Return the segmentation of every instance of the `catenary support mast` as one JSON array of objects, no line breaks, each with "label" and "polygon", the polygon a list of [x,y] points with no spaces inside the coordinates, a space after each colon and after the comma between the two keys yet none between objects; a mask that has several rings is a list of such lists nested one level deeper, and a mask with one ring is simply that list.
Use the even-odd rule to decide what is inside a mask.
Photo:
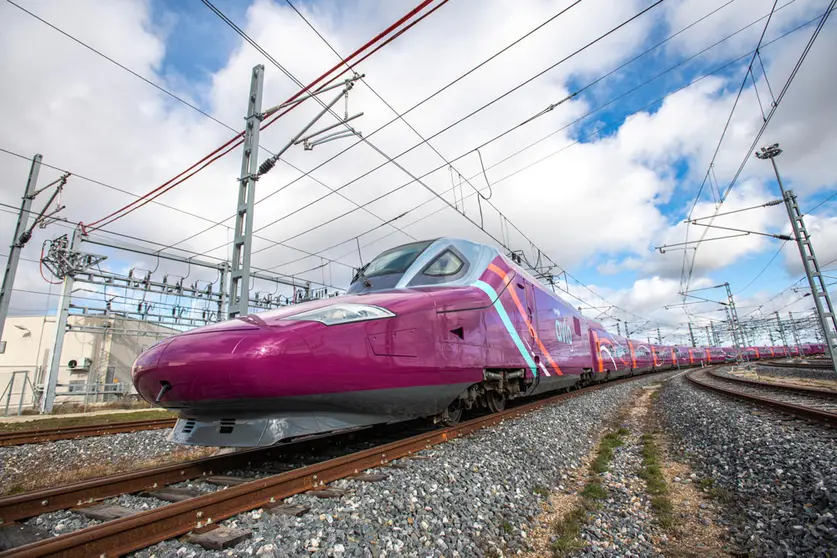
[{"label": "catenary support mast", "polygon": [[783,152],[777,144],[767,147],[763,147],[755,155],[760,159],[769,159],[773,167],[787,210],[801,257],[821,326],[826,347],[826,355],[831,358],[833,370],[837,373],[837,332],[837,319],[830,296],[821,273],[819,264],[817,259],[796,198],[792,190],[785,190],[774,158]]},{"label": "catenary support mast", "polygon": [[[43,228],[64,208],[59,202],[54,209],[50,208],[56,200],[60,200],[60,195],[70,174],[66,173],[56,180],[41,188],[37,188],[38,179],[42,158],[38,153],[33,159],[14,234],[4,274],[3,282],[0,288],[0,339],[1,339],[14,287],[15,278],[22,250],[32,237],[35,226]],[[52,189],[51,195],[38,213],[31,210],[34,199],[41,193]],[[4,352],[5,347],[0,343],[0,353]],[[34,219],[30,219],[30,215],[34,215]]]},{"label": "catenary support mast", "polygon": [[259,65],[253,68],[249,97],[244,138],[241,171],[239,182],[239,192],[233,243],[230,277],[229,318],[248,314],[249,306],[250,272],[251,245],[256,182],[258,173],[258,152],[260,124],[263,117],[261,110],[264,76],[264,65]]},{"label": "catenary support mast", "polygon": [[[56,313],[55,327],[49,366],[46,371],[43,391],[40,402],[40,413],[50,413],[53,409],[56,393],[56,389],[59,376],[64,339],[68,321],[70,305],[74,281],[74,269],[68,268],[64,276]],[[68,248],[68,255],[79,248],[81,240],[81,230],[77,227],[73,232]]]},{"label": "catenary support mast", "polygon": [[800,341],[795,323],[792,312],[788,312],[790,322],[793,339],[796,346],[799,347]]},{"label": "catenary support mast", "polygon": [[[21,252],[24,245],[23,236],[27,228],[29,220],[29,215],[38,179],[42,158],[41,154],[36,154],[33,159],[14,234],[7,261],[2,284],[0,288],[0,341],[2,341],[2,335],[8,311]],[[0,353],[4,352],[5,346],[0,342],[0,349]]]}]

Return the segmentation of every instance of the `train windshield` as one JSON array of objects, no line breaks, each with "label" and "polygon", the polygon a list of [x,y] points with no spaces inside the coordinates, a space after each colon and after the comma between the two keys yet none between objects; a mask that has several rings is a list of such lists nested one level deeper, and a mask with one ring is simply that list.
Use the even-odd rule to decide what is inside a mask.
[{"label": "train windshield", "polygon": [[352,293],[370,290],[373,286],[375,290],[394,287],[402,276],[428,246],[435,241],[427,240],[403,245],[384,251],[359,270],[352,279],[352,283],[347,292]]},{"label": "train windshield", "polygon": [[431,241],[421,241],[393,248],[382,253],[371,261],[362,271],[362,275],[367,278],[371,278],[384,275],[397,274],[403,274],[423,251],[433,242]]}]

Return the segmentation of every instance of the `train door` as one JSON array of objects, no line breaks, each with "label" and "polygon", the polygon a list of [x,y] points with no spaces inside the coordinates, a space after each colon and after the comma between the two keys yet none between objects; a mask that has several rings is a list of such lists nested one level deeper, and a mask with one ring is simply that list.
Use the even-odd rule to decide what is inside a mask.
[{"label": "train door", "polygon": [[[533,317],[533,309],[529,299],[531,287],[524,278],[518,276],[513,279],[506,289],[505,306],[513,327],[516,331],[526,351],[537,364],[542,359],[535,337]],[[536,372],[533,377],[537,377],[541,374]]]},{"label": "train door", "polygon": [[536,354],[539,353],[537,345],[538,319],[536,298],[534,285],[527,282],[525,285],[525,308],[527,313],[529,336],[528,340]]}]

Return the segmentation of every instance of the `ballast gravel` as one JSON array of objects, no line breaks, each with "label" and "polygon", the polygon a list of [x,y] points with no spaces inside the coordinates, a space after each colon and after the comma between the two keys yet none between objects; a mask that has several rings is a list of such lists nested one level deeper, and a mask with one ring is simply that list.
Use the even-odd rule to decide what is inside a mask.
[{"label": "ballast gravel", "polygon": [[780,378],[784,377],[810,379],[825,380],[834,380],[834,373],[832,370],[808,368],[796,368],[776,367],[768,365],[758,364],[754,364],[753,369],[760,374],[766,374]]},{"label": "ballast gravel", "polygon": [[[94,471],[111,466],[128,468],[133,465],[176,453],[187,459],[194,450],[166,441],[169,429],[160,429],[59,441],[4,447],[0,447],[0,486],[13,487],[34,476],[48,480],[52,478],[61,482],[72,482],[72,471]],[[27,486],[26,491],[40,488],[43,486]]]},{"label": "ballast gravel", "polygon": [[252,537],[227,550],[213,551],[172,539],[133,554],[143,558],[173,556],[186,558],[240,556],[271,558],[295,556],[333,557],[437,556],[456,557],[507,556],[525,548],[535,518],[541,513],[542,498],[534,490],[559,490],[593,446],[602,427],[632,396],[632,391],[649,382],[661,380],[662,374],[621,385],[614,385],[526,415],[421,452],[430,459],[405,459],[406,469],[385,467],[370,471],[388,475],[381,482],[337,481],[329,487],[349,489],[348,493],[337,499],[322,499],[301,493],[284,502],[311,507],[308,513],[300,517],[272,515],[260,509],[225,520],[220,524],[252,531]]},{"label": "ballast gravel", "polygon": [[730,528],[731,542],[751,556],[837,556],[837,439],[833,429],[783,417],[777,414],[695,388],[679,376],[662,388],[658,406],[661,417],[674,436],[674,449],[687,459],[702,478],[701,483],[725,505],[725,520]]}]

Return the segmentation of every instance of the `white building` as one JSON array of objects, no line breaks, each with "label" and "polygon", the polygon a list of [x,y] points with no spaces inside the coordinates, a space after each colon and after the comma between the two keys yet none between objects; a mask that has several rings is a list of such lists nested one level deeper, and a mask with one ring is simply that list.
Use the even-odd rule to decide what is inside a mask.
[{"label": "white building", "polygon": [[[113,399],[134,392],[130,376],[131,365],[140,353],[157,342],[180,331],[150,322],[115,316],[70,315],[60,361],[56,403],[69,402],[93,402]],[[3,330],[4,352],[0,354],[0,415],[5,414],[7,405],[13,415],[21,403],[23,407],[31,407],[39,395],[51,358],[55,327],[55,316],[9,316]]]}]

